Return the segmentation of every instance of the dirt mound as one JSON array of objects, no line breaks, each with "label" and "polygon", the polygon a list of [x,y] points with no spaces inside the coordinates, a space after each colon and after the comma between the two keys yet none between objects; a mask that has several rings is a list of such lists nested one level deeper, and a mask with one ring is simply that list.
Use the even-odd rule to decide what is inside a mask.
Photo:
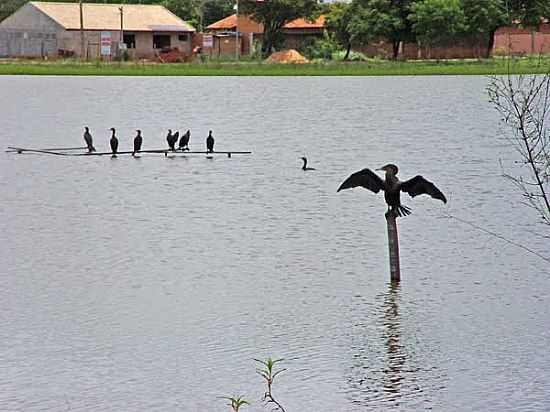
[{"label": "dirt mound", "polygon": [[310,61],[307,59],[294,49],[285,50],[279,51],[274,53],[266,59],[266,63],[285,64],[285,63],[296,64],[308,63]]}]

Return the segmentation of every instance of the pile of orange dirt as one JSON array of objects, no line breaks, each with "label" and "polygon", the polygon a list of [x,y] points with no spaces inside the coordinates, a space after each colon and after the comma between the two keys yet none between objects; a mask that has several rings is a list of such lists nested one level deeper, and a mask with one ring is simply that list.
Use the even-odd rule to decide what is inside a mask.
[{"label": "pile of orange dirt", "polygon": [[294,49],[290,49],[286,50],[279,51],[274,53],[266,59],[266,63],[285,64],[285,63],[296,64],[308,63],[310,61]]}]

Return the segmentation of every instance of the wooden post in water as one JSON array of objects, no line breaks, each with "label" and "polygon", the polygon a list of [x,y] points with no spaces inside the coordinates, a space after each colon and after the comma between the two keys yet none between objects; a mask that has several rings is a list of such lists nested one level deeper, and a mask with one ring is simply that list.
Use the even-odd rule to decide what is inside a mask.
[{"label": "wooden post in water", "polygon": [[392,211],[388,211],[385,215],[387,223],[388,239],[389,254],[390,268],[390,278],[392,283],[396,283],[400,281],[400,272],[399,251],[398,236],[396,220],[396,216]]}]

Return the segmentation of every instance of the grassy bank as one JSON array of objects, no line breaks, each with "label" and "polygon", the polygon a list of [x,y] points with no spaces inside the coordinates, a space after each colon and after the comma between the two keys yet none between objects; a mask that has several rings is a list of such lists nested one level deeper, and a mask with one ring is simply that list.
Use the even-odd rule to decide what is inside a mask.
[{"label": "grassy bank", "polygon": [[332,62],[295,65],[276,65],[253,62],[232,63],[228,62],[221,63],[161,64],[136,62],[114,63],[94,62],[88,63],[71,60],[40,61],[26,60],[12,60],[0,61],[0,75],[74,75],[97,76],[369,76],[392,75],[474,75],[507,74],[546,73],[550,67],[550,58],[519,58],[517,59],[455,60],[439,61],[398,61],[374,60],[356,63]]}]

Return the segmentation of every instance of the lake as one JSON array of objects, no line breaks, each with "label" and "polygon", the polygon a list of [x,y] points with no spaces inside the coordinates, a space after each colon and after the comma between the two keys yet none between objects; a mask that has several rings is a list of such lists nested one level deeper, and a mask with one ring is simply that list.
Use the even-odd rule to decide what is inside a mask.
[{"label": "lake", "polygon": [[[229,411],[223,396],[242,395],[253,404],[243,411],[262,411],[263,383],[253,358],[285,358],[273,394],[289,411],[416,411],[421,410],[546,411],[550,410],[550,269],[544,260],[452,217],[471,222],[549,256],[549,242],[535,212],[523,204],[520,192],[501,173],[520,167],[486,95],[486,77],[345,77],[267,78],[217,77],[143,78],[27,77],[0,77],[0,146],[62,147],[83,145],[83,126],[90,126],[97,150],[107,150],[111,127],[116,127],[121,150],[130,150],[137,127],[143,131],[145,148],[164,148],[167,129],[191,130],[190,150],[203,150],[208,130],[213,130],[217,150],[251,150],[253,154],[209,159],[202,155],[166,157],[162,155],[68,157],[3,153],[0,157],[0,263],[0,411]],[[402,180],[421,174],[436,184],[448,197],[447,205],[428,197],[402,198],[414,214],[399,220],[402,283],[390,286],[383,196],[358,188],[335,193],[346,176],[365,167],[376,168],[390,162],[398,164]],[[306,155],[315,171],[302,172],[300,157]]]}]

